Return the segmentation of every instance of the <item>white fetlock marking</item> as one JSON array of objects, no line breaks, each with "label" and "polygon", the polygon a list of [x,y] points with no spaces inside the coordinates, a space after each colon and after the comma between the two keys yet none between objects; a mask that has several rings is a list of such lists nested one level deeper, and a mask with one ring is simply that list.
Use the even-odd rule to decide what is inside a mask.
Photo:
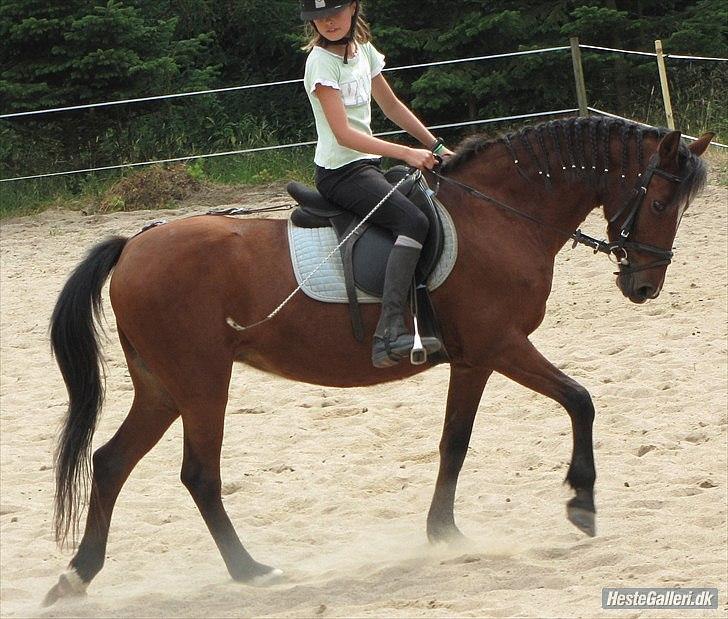
[{"label": "white fetlock marking", "polygon": [[250,584],[254,586],[263,586],[276,581],[280,579],[283,575],[283,570],[275,568],[270,571],[266,573],[256,577],[250,581]]},{"label": "white fetlock marking", "polygon": [[89,583],[84,582],[75,569],[69,569],[61,575],[75,593],[81,594],[85,593]]}]

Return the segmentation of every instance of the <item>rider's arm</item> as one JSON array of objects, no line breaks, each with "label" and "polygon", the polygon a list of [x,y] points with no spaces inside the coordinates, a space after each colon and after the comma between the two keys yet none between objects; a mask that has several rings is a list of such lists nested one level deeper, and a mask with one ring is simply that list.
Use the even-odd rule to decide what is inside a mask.
[{"label": "rider's arm", "polygon": [[429,150],[435,142],[436,138],[411,111],[395,94],[383,75],[380,73],[372,79],[372,96],[387,118],[418,140]]},{"label": "rider's arm", "polygon": [[350,126],[347,117],[340,91],[329,86],[318,84],[315,89],[315,93],[321,105],[329,125],[339,145],[361,152],[374,154],[402,160],[414,167],[431,169],[435,163],[431,153],[427,150],[415,149],[376,138],[368,135]]}]

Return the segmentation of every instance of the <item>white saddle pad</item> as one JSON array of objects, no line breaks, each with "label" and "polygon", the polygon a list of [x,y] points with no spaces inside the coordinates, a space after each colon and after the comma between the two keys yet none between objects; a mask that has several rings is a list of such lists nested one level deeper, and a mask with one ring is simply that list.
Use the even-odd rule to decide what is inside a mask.
[{"label": "white saddle pad", "polygon": [[[303,292],[308,296],[319,301],[334,303],[348,303],[344,277],[343,263],[338,251],[312,275],[312,273],[339,243],[333,228],[302,228],[294,226],[289,218],[288,225],[288,234],[291,259],[297,282],[302,288]],[[442,256],[428,279],[428,289],[432,291],[442,284],[453,269],[457,256],[457,238],[455,226],[447,210],[435,199],[434,201],[442,221],[444,233],[444,244]],[[381,299],[364,292],[357,288],[357,295],[359,303],[379,303]]]}]

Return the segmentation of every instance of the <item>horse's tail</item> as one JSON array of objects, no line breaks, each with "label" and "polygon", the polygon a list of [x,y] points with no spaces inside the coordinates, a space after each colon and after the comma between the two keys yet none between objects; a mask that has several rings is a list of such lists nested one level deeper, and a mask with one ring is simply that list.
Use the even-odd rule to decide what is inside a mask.
[{"label": "horse's tail", "polygon": [[108,239],[94,247],[72,273],[59,296],[51,320],[51,347],[65,382],[69,397],[68,409],[55,454],[55,467],[56,487],[54,517],[55,536],[59,545],[64,545],[69,535],[75,541],[81,510],[86,501],[91,475],[91,441],[104,397],[98,326],[102,313],[101,289],[117,262],[128,239],[117,236]]}]

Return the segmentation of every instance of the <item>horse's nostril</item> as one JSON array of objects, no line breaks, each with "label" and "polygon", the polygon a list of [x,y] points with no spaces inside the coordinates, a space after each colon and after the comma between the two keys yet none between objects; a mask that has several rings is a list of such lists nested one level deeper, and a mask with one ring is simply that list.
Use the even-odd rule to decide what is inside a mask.
[{"label": "horse's nostril", "polygon": [[655,290],[651,285],[645,285],[638,288],[637,293],[641,298],[645,299],[652,298]]}]

